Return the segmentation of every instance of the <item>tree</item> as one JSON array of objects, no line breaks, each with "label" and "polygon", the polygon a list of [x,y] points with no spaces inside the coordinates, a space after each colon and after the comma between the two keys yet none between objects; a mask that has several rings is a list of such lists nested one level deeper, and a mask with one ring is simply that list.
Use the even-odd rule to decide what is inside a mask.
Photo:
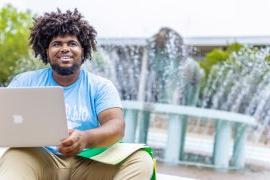
[{"label": "tree", "polygon": [[12,5],[8,4],[0,9],[0,68],[0,85],[4,85],[8,83],[9,78],[14,72],[16,68],[16,62],[23,58],[29,57],[30,53],[28,45],[29,29],[31,25],[32,19],[32,15],[30,11],[21,12],[16,9]]}]

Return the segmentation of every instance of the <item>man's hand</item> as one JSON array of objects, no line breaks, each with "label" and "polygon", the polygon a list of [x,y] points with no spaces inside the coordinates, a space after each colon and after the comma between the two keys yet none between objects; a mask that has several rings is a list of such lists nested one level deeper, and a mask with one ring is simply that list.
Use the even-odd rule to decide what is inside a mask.
[{"label": "man's hand", "polygon": [[87,144],[86,138],[84,132],[76,130],[69,130],[69,137],[65,139],[62,140],[61,143],[58,148],[61,153],[65,156],[71,156],[75,155],[85,148],[86,148]]}]

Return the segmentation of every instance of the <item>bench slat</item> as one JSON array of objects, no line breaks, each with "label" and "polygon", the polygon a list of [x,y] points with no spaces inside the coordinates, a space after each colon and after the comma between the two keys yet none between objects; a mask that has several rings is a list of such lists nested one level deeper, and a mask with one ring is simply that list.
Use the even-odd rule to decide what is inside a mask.
[{"label": "bench slat", "polygon": [[189,106],[177,105],[166,104],[156,103],[148,103],[136,101],[122,101],[123,107],[130,110],[133,109],[133,110],[146,111],[160,113],[176,114],[181,115],[186,115],[198,117],[202,117],[207,118],[224,120],[232,122],[236,122],[249,125],[256,125],[256,120],[254,117],[238,113],[219,110],[202,108]]}]

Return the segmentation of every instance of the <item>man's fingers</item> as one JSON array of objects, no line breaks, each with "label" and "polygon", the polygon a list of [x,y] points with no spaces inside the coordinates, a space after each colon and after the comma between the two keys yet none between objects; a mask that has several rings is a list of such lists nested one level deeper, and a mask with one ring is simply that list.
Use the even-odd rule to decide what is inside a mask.
[{"label": "man's fingers", "polygon": [[59,152],[60,152],[65,156],[71,156],[79,152],[85,145],[83,143],[82,138],[82,134],[79,132],[75,130],[69,130],[70,135],[69,136],[68,138],[64,139],[61,143],[59,147]]},{"label": "man's fingers", "polygon": [[60,147],[59,150],[61,153],[65,155],[77,153],[80,149],[80,143],[76,143],[71,146],[67,147]]},{"label": "man's fingers", "polygon": [[68,129],[68,134],[70,135],[75,131],[73,129]]},{"label": "man's fingers", "polygon": [[80,139],[80,134],[76,133],[75,134],[75,130],[70,136],[71,137],[69,137],[62,142],[62,145],[65,146],[70,146],[79,141]]},{"label": "man's fingers", "polygon": [[65,140],[61,143],[62,145],[63,146],[70,146],[74,144],[74,140],[71,138],[69,138]]}]

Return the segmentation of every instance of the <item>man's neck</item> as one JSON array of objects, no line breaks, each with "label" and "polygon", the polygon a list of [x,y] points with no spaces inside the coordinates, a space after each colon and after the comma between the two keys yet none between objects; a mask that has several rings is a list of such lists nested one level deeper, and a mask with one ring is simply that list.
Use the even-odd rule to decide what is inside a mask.
[{"label": "man's neck", "polygon": [[68,86],[75,82],[78,78],[80,74],[80,69],[77,69],[79,70],[74,73],[75,74],[68,75],[64,75],[66,76],[61,75],[54,71],[53,72],[53,77],[54,79],[59,85],[64,86]]}]

